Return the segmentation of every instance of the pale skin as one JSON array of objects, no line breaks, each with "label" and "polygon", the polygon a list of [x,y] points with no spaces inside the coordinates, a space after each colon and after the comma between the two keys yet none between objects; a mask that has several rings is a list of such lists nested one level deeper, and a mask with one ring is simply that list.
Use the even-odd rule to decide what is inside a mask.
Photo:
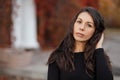
[{"label": "pale skin", "polygon": [[[73,36],[75,40],[75,48],[74,52],[83,52],[84,48],[85,45],[87,41],[91,38],[95,31],[95,27],[93,19],[90,14],[86,12],[83,12],[79,14],[74,24]],[[98,48],[102,48],[103,38],[104,40],[104,34],[102,34],[101,38],[97,44],[96,46],[96,50]]]}]

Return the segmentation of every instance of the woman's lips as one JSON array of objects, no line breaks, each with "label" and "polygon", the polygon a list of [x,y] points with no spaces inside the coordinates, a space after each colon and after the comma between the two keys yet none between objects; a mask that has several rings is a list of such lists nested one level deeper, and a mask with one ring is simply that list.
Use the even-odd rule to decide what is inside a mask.
[{"label": "woman's lips", "polygon": [[84,34],[78,32],[75,34],[79,37],[84,37]]}]

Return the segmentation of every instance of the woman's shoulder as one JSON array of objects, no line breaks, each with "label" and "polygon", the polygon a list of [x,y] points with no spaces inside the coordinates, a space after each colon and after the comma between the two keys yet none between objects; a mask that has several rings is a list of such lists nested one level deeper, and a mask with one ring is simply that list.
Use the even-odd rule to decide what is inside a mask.
[{"label": "woman's shoulder", "polygon": [[95,49],[95,52],[104,52],[104,49],[102,48],[99,48]]},{"label": "woman's shoulder", "polygon": [[102,48],[99,48],[95,49],[95,50],[94,54],[97,55],[105,54],[104,53],[104,49]]},{"label": "woman's shoulder", "polygon": [[65,52],[61,50],[56,50],[54,51],[49,55],[52,56],[56,56],[56,57],[61,55],[61,54]]},{"label": "woman's shoulder", "polygon": [[49,56],[50,63],[52,60],[52,62],[57,60],[59,57],[60,59],[60,57],[63,52],[64,51],[56,50],[52,52]]}]

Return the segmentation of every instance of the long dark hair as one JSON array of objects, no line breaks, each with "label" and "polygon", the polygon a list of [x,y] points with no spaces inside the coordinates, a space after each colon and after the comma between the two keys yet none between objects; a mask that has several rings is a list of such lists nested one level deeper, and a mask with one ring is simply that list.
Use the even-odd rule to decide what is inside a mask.
[{"label": "long dark hair", "polygon": [[95,31],[93,35],[87,42],[85,46],[84,53],[84,59],[86,67],[86,71],[90,76],[94,76],[95,71],[94,69],[95,65],[94,54],[95,48],[105,28],[104,26],[104,22],[103,18],[100,14],[95,8],[89,7],[84,7],[86,8],[82,8],[75,16],[70,24],[69,28],[66,35],[62,41],[61,42],[59,46],[53,51],[48,60],[48,64],[55,62],[56,62],[58,66],[62,69],[66,70],[71,71],[75,70],[74,63],[73,64],[74,56],[74,51],[73,53],[75,46],[75,39],[73,37],[73,30],[74,24],[79,14],[83,12],[87,12],[92,16],[94,23],[95,27]]}]

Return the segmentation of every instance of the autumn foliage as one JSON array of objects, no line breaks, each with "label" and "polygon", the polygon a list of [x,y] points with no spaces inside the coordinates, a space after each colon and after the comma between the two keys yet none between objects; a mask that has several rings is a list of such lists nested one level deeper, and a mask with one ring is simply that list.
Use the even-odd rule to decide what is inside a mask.
[{"label": "autumn foliage", "polygon": [[12,9],[11,0],[0,0],[0,48],[9,47],[10,47],[11,43],[11,37],[10,39],[11,35],[10,37],[11,28],[12,24],[11,26],[12,22],[11,17]]},{"label": "autumn foliage", "polygon": [[38,41],[39,41],[41,46],[43,49],[50,48],[55,48],[63,38],[67,30],[67,26],[68,27],[70,22],[72,18],[75,14],[77,12],[78,12],[81,7],[88,6],[92,6],[96,8],[98,8],[98,0],[75,0],[77,1],[73,0],[35,0],[37,9],[37,13],[38,27],[37,25],[38,29]]},{"label": "autumn foliage", "polygon": [[[34,0],[36,5],[37,19],[37,29],[38,41],[42,49],[48,49],[55,48],[60,42],[63,39],[68,27],[69,27],[69,24],[73,17],[79,10],[81,8],[87,6],[92,6],[100,11],[101,13],[104,17],[107,24],[107,27],[118,28],[120,28],[120,8],[120,0]],[[5,47],[10,47],[11,43],[11,35],[10,37],[11,32],[11,28],[12,22],[11,18],[12,8],[11,1],[13,0],[0,0],[0,38],[1,36],[0,43],[0,47],[4,48]]]}]

